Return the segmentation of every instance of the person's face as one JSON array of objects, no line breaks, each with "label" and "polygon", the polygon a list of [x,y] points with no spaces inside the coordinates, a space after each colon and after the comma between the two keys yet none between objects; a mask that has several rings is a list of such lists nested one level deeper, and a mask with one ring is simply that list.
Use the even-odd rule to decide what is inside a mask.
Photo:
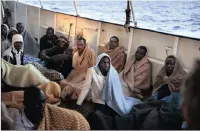
[{"label": "person's face", "polygon": [[20,51],[22,48],[23,42],[18,42],[18,41],[14,43],[14,46],[17,51]]},{"label": "person's face", "polygon": [[22,24],[17,24],[17,29],[19,34],[21,34],[24,30],[24,25]]},{"label": "person's face", "polygon": [[103,57],[100,62],[99,64],[100,68],[102,71],[106,71],[107,72],[109,70],[110,66],[110,59],[107,57]]},{"label": "person's face", "polygon": [[64,47],[69,45],[69,44],[65,39],[59,38],[58,41],[58,46],[60,46],[61,48],[65,48]]},{"label": "person's face", "polygon": [[77,46],[79,51],[83,51],[86,45],[83,40],[78,40],[77,42]]},{"label": "person's face", "polygon": [[7,36],[7,28],[5,26],[1,26],[1,33],[3,36]]},{"label": "person's face", "polygon": [[167,58],[165,62],[165,65],[166,73],[170,75],[172,74],[175,66],[175,59],[171,58]]},{"label": "person's face", "polygon": [[145,50],[144,50],[140,48],[139,47],[136,51],[135,56],[136,61],[140,61],[146,54]]},{"label": "person's face", "polygon": [[51,38],[54,34],[53,30],[49,29],[50,30],[47,30],[46,34],[48,38]]},{"label": "person's face", "polygon": [[109,48],[111,49],[115,49],[119,44],[116,38],[111,38],[109,42]]}]

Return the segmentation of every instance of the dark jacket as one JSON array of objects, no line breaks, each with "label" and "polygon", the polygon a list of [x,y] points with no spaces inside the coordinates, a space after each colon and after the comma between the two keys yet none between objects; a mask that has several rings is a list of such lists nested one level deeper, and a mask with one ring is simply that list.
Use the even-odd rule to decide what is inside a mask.
[{"label": "dark jacket", "polygon": [[[16,57],[15,56],[16,54],[12,51],[10,52],[13,54],[13,58],[7,55],[2,58],[7,61],[10,60],[9,62],[14,65],[17,65]],[[24,65],[24,53],[21,53],[21,65]]]},{"label": "dark jacket", "polygon": [[58,38],[55,34],[50,40],[47,36],[48,35],[44,35],[40,40],[40,51],[47,49],[49,49],[55,46],[56,46],[56,42]]},{"label": "dark jacket", "polygon": [[56,70],[60,72],[65,76],[63,77],[69,76],[67,75],[71,72],[72,68],[72,53],[73,49],[69,48],[67,48],[67,49],[56,46],[50,49],[43,50],[39,55],[39,56],[44,55],[46,55],[50,57],[50,60],[46,61],[45,60],[47,68]]}]

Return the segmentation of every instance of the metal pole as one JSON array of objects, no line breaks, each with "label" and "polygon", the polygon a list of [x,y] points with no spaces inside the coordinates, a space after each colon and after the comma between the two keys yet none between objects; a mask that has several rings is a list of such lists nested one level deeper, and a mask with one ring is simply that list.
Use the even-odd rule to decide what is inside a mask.
[{"label": "metal pole", "polygon": [[42,10],[43,8],[41,0],[39,0]]},{"label": "metal pole", "polygon": [[137,24],[135,16],[133,7],[133,3],[132,0],[130,0],[131,4],[130,3],[132,15],[135,28],[136,26],[137,28]]},{"label": "metal pole", "polygon": [[74,6],[76,11],[76,15],[79,16],[77,8],[76,0],[74,0]]}]

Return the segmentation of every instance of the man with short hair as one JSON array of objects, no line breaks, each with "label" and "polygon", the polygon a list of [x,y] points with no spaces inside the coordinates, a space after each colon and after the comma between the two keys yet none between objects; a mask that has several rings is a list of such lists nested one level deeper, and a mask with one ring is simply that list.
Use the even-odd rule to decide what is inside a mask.
[{"label": "man with short hair", "polygon": [[183,96],[182,107],[183,113],[186,123],[186,128],[190,130],[199,130],[200,128],[200,94],[200,60],[198,60],[196,64],[196,68],[193,71],[185,81],[185,85],[184,83],[185,88],[182,88],[181,92]]},{"label": "man with short hair", "polygon": [[51,129],[58,130],[89,130],[90,128],[88,123],[84,117],[79,113],[72,110],[70,110],[62,108],[48,104],[46,104],[46,98],[44,93],[42,90],[35,86],[31,86],[27,88],[26,88],[24,92],[24,103],[25,109],[21,110],[15,121],[15,130],[39,130],[37,129],[44,130],[53,130]]},{"label": "man with short hair", "polygon": [[112,61],[112,63],[113,67],[118,71],[119,74],[123,69],[126,61],[126,56],[125,49],[121,46],[119,44],[119,38],[115,36],[112,36],[109,41],[107,45],[106,45],[102,48],[102,52],[106,53],[107,54],[111,57]]},{"label": "man with short hair", "polygon": [[[61,88],[65,88],[62,92],[63,96],[72,96],[72,95],[76,89],[81,89],[83,83],[86,77],[87,71],[88,68],[92,67],[95,63],[96,56],[94,50],[90,48],[88,44],[87,44],[85,39],[81,37],[82,38],[78,38],[77,43],[77,47],[73,50],[72,67],[74,68],[67,77],[67,78],[61,81],[60,84]],[[76,98],[78,97],[74,98],[72,99],[78,99]],[[63,99],[65,99],[64,97]]]},{"label": "man with short hair", "polygon": [[125,64],[125,68],[124,69],[120,74],[120,80],[122,85],[123,91],[125,96],[130,96],[135,97],[141,99],[148,95],[147,93],[150,87],[150,83],[151,75],[150,64],[146,55],[147,51],[146,47],[144,46],[139,46],[136,51],[134,56],[131,57],[129,61]]},{"label": "man with short hair", "polygon": [[16,26],[17,29],[19,34],[21,34],[23,36],[24,44],[24,53],[25,55],[29,55],[35,57],[37,57],[39,50],[39,46],[36,40],[29,32],[24,29],[24,27],[23,23],[17,23]]},{"label": "man with short hair", "polygon": [[58,39],[56,35],[54,33],[54,29],[52,27],[48,27],[46,31],[46,35],[43,36],[40,40],[40,51],[47,49],[53,48],[56,44],[56,40]]},{"label": "man with short hair", "polygon": [[31,86],[31,87],[26,88],[24,92],[24,110],[20,111],[20,113],[17,117],[15,122],[16,122],[15,126],[15,130],[37,130],[42,119],[43,118],[45,105],[46,98],[42,90],[35,86]]}]

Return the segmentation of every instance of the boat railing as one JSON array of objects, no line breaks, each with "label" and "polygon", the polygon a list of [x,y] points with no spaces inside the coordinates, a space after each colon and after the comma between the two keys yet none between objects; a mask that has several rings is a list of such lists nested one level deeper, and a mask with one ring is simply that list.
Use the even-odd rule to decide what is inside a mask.
[{"label": "boat railing", "polygon": [[[16,23],[21,22],[25,24],[25,28],[35,37],[39,40],[46,32],[47,27],[54,27],[56,34],[61,35],[70,36],[71,46],[74,47],[76,42],[76,35],[82,35],[86,38],[87,42],[96,52],[98,54],[99,50],[99,46],[105,45],[109,40],[110,36],[115,36],[119,37],[120,41],[120,45],[126,49],[127,59],[133,56],[138,46],[143,45],[147,47],[148,51],[148,59],[152,62],[153,70],[152,69],[153,76],[153,80],[158,72],[164,64],[165,58],[169,55],[174,55],[178,57],[183,65],[185,70],[189,72],[193,66],[195,59],[200,58],[200,39],[196,38],[192,38],[155,31],[136,27],[131,27],[130,32],[126,32],[123,25],[85,18],[80,16],[66,14],[36,7],[29,5],[24,4],[19,2],[17,3],[9,1],[8,4],[11,9],[12,17],[13,21],[12,26],[16,26]],[[69,33],[70,24],[72,24],[70,34]]]}]

